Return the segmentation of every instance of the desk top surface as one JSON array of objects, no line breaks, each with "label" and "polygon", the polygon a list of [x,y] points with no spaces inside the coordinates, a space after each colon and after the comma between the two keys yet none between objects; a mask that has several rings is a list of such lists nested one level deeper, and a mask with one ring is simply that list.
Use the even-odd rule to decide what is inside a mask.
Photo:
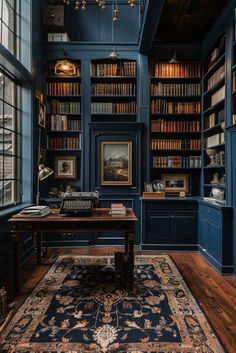
[{"label": "desk top surface", "polygon": [[44,217],[32,217],[18,216],[16,215],[9,220],[10,223],[21,222],[32,222],[30,223],[39,222],[65,222],[72,222],[70,221],[77,222],[90,222],[107,221],[111,222],[124,221],[129,221],[136,222],[137,220],[136,216],[131,208],[126,208],[126,215],[109,215],[110,208],[96,208],[93,216],[83,217],[74,216],[66,215],[60,215],[59,209],[52,209],[50,214]]}]

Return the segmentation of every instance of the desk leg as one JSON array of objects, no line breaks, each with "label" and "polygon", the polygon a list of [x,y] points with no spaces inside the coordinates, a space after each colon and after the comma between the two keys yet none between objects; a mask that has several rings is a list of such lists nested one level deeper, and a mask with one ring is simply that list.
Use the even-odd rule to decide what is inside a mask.
[{"label": "desk leg", "polygon": [[128,267],[129,267],[127,272],[128,274],[127,282],[127,286],[129,290],[133,290],[134,278],[134,232],[126,232],[125,235],[125,252],[128,252]]},{"label": "desk leg", "polygon": [[36,253],[37,259],[37,265],[40,265],[41,263],[41,233],[36,233],[35,231],[34,236],[34,241]]},{"label": "desk leg", "polygon": [[12,237],[13,251],[13,279],[14,289],[16,293],[18,291],[19,275],[19,247],[20,239],[19,234],[12,234],[11,237]]}]

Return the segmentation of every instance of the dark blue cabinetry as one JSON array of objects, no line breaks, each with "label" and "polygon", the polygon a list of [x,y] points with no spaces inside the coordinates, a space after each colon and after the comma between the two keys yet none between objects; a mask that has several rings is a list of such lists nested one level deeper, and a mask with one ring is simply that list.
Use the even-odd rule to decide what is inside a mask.
[{"label": "dark blue cabinetry", "polygon": [[147,249],[192,250],[197,249],[197,220],[198,202],[193,199],[189,199],[181,200],[177,198],[169,198],[164,199],[141,199],[142,207],[141,215],[142,221],[142,229],[141,233],[142,237],[141,244],[142,249]]},{"label": "dark blue cabinetry", "polygon": [[199,202],[198,234],[199,250],[202,255],[221,273],[233,273],[232,260],[232,208],[227,206],[221,206],[214,204]]}]

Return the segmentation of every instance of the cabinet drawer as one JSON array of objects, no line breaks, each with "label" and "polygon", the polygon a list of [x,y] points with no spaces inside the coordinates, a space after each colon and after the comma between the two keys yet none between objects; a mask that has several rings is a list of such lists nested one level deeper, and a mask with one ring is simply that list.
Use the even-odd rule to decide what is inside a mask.
[{"label": "cabinet drawer", "polygon": [[210,220],[214,220],[215,223],[222,223],[222,214],[221,210],[216,209],[210,206],[204,205],[199,205],[199,215],[206,218]]},{"label": "cabinet drawer", "polygon": [[192,212],[196,211],[197,213],[198,206],[196,202],[188,202],[172,200],[172,201],[163,200],[161,200],[151,202],[146,203],[145,208],[146,208],[146,212],[154,212],[158,211],[165,212],[174,212],[172,211],[179,212]]}]

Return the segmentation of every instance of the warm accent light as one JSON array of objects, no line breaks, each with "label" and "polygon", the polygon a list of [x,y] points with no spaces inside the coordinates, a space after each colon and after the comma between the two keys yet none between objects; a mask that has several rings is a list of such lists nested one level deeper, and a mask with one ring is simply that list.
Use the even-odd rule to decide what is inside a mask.
[{"label": "warm accent light", "polygon": [[[78,11],[79,9],[83,10],[87,10],[86,9],[87,2],[84,0],[80,1],[76,0],[63,0],[63,2],[65,5],[69,5],[73,4],[74,5],[74,9]],[[117,5],[117,0],[114,0],[113,2],[115,6],[113,21],[115,22],[118,21],[118,13],[119,11]],[[105,0],[95,0],[98,5],[101,9],[105,9],[106,8],[106,4]],[[136,0],[128,0],[127,2],[132,8],[135,7]]]},{"label": "warm accent light", "polygon": [[75,76],[76,74],[76,66],[67,60],[65,59],[66,60],[62,60],[58,61],[56,65],[55,66],[55,73],[56,75],[67,76]]}]

